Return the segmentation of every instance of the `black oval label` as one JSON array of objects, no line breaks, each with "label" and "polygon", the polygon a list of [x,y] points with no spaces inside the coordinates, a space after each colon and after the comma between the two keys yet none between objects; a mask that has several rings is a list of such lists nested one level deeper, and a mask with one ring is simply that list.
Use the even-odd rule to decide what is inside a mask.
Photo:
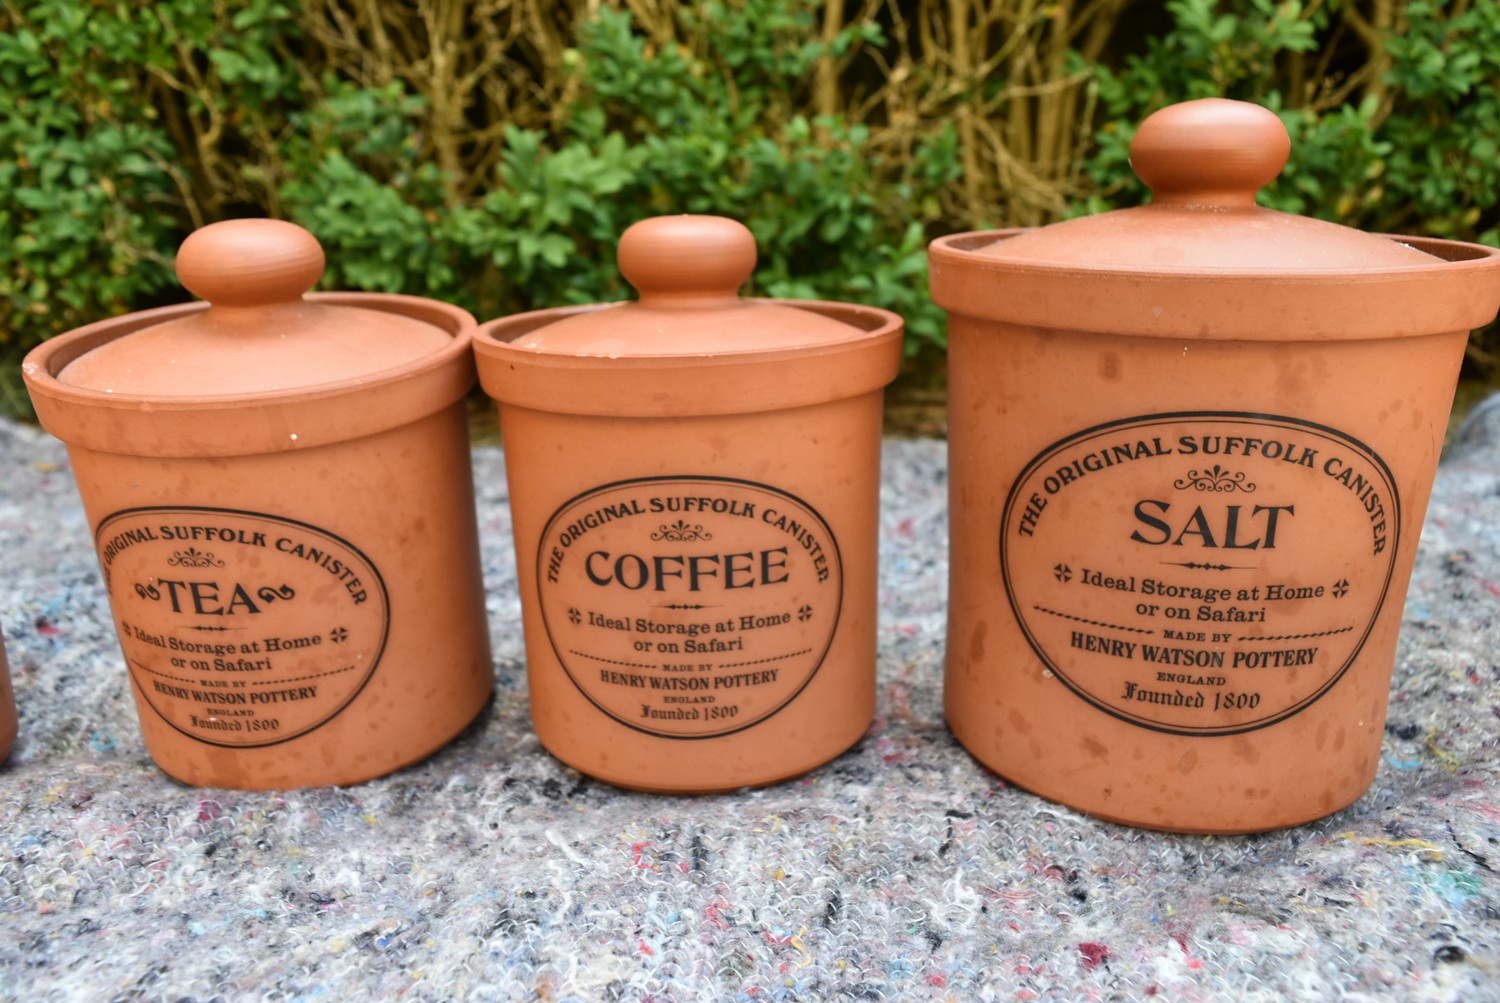
[{"label": "black oval label", "polygon": [[103,519],[96,531],[96,544],[131,677],[144,702],[177,731],[210,745],[241,748],[271,745],[309,733],[338,715],[364,689],[379,664],[389,630],[389,601],[383,581],[376,567],[350,542],[306,523],[254,512],[200,507],[162,507],[125,510]]},{"label": "black oval label", "polygon": [[769,485],[729,478],[680,476],[618,481],[581,494],[559,508],[544,529],[536,558],[542,617],[555,655],[572,682],[604,714],[633,729],[664,737],[692,739],[726,735],[762,722],[789,704],[816,674],[833,640],[842,606],[843,574],[837,542],[827,522],[804,501]]},{"label": "black oval label", "polygon": [[1235,734],[1266,727],[1301,711],[1337,684],[1355,660],[1381,613],[1390,586],[1401,526],[1399,495],[1388,466],[1370,447],[1335,429],[1289,417],[1233,412],[1187,412],[1131,418],[1084,430],[1043,450],[1025,467],[1007,499],[1001,525],[1000,562],[1012,609],[1033,650],[1062,684],[1097,708],[1141,727],[1185,735]]}]

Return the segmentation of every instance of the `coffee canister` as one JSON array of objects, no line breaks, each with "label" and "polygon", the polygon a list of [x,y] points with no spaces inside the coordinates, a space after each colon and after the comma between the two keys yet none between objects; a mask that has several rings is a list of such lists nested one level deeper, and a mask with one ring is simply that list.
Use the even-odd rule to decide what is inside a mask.
[{"label": "coffee canister", "polygon": [[18,733],[18,716],[4,646],[3,637],[0,637],[0,763],[3,763],[11,751]]},{"label": "coffee canister", "polygon": [[578,770],[621,786],[662,792],[704,792],[767,784],[806,772],[851,747],[869,726],[875,702],[876,538],[883,389],[900,366],[902,322],[890,312],[855,305],[742,299],[736,294],[756,265],[755,239],[740,223],[719,217],[681,216],[646,219],[624,232],[618,265],[640,296],[628,304],[534,312],[482,324],[475,338],[481,384],[498,401],[514,520],[534,726],[545,747]]},{"label": "coffee canister", "polygon": [[1213,99],[1168,107],[1143,122],[1132,146],[1132,166],[1153,192],[1151,204],[1034,230],[963,234],[935,241],[930,252],[932,295],[950,314],[951,588],[945,703],[953,733],[983,763],[1028,790],[1106,818],[1169,831],[1236,832],[1277,828],[1324,816],[1353,802],[1375,777],[1402,607],[1469,330],[1493,319],[1500,301],[1500,251],[1472,244],[1369,234],[1256,206],[1256,192],[1281,172],[1291,145],[1279,118],[1258,106]]},{"label": "coffee canister", "polygon": [[96,546],[148,749],[163,771],[190,784],[256,789],[354,783],[390,772],[438,750],[478,714],[493,687],[480,572],[464,399],[473,382],[472,317],[456,307],[420,298],[374,294],[304,294],[324,271],[323,250],[307,231],[277,220],[237,220],[204,227],[184,241],[176,267],[183,284],[208,302],[141,312],[91,325],[53,339],[28,354],[23,373],[42,424],[66,443]]}]

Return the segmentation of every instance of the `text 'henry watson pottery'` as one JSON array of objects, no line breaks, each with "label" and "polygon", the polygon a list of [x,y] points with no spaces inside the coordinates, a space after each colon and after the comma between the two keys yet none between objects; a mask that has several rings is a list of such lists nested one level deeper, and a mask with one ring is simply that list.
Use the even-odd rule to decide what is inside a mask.
[{"label": "text 'henry watson pottery'", "polygon": [[877,508],[883,388],[898,372],[902,324],[893,313],[850,305],[739,299],[737,292],[756,265],[755,240],[741,224],[719,217],[685,216],[648,219],[625,231],[619,249],[620,270],[641,294],[637,303],[530,313],[481,325],[475,340],[481,383],[499,402],[520,573],[533,723],[542,742],[556,756],[585,773],[622,786],[658,791],[704,792],[771,783],[805,772],[848,749],[867,729],[874,712]]},{"label": "text 'henry watson pottery'", "polygon": [[42,425],[66,443],[98,550],[148,749],[165,773],[192,784],[254,789],[353,783],[387,773],[434,752],[475,717],[492,689],[492,670],[480,575],[464,398],[472,383],[472,316],[446,304],[404,296],[341,293],[302,296],[323,272],[323,252],[312,235],[286,222],[242,219],[206,227],[185,240],[176,263],[183,285],[210,302],[162,308],[94,324],[49,341],[28,355],[23,371]]},{"label": "text 'henry watson pottery'", "polygon": [[979,760],[1025,788],[1103,817],[1155,828],[1209,832],[1259,831],[1315,819],[1353,802],[1376,772],[1402,606],[1468,333],[1494,316],[1500,299],[1500,257],[1490,248],[1442,241],[1381,237],[1256,207],[1254,194],[1284,166],[1290,143],[1277,116],[1256,106],[1214,99],[1166,108],[1143,123],[1131,149],[1135,170],[1154,193],[1151,205],[1031,230],[959,235],[935,242],[930,253],[933,297],[950,312],[951,585],[945,704],[953,732]]},{"label": "text 'henry watson pottery'", "polygon": [[3,637],[0,637],[0,763],[4,762],[10,751],[17,736],[18,726],[17,713],[4,646]]}]

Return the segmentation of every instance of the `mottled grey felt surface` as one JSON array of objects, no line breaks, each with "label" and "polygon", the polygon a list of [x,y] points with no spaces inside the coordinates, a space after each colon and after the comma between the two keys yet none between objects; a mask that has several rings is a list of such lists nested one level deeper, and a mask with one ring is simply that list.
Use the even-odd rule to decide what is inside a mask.
[{"label": "mottled grey felt surface", "polygon": [[809,777],[769,789],[711,799],[625,793],[583,778],[549,758],[531,734],[502,457],[491,447],[475,455],[497,683],[496,702],[474,727],[429,762],[357,788],[250,794],[180,787],[155,770],[143,747],[89,536],[62,448],[40,431],[0,422],[0,616],[20,698],[21,740],[0,777],[0,1000],[657,1000],[1500,1000],[1500,408],[1487,408],[1441,471],[1408,604],[1382,765],[1373,789],[1351,808],[1317,824],[1257,837],[1207,838],[1142,832],[1093,820],[1014,789],[976,765],[943,728],[940,693],[946,583],[946,462],[940,441],[888,441],[883,498],[878,720],[857,748]]}]

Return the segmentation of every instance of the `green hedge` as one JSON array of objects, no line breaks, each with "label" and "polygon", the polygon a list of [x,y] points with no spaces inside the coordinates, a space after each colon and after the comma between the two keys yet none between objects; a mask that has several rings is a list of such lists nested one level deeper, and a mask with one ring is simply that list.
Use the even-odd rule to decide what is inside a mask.
[{"label": "green hedge", "polygon": [[[1262,197],[1266,204],[1368,228],[1500,243],[1496,209],[1500,186],[1500,8],[1494,0],[1454,3],[1123,3],[909,2],[817,5],[791,0],[716,0],[689,4],[520,0],[484,21],[434,20],[430,5],[250,0],[233,6],[190,0],[43,0],[0,7],[0,409],[26,412],[14,365],[25,350],[51,335],[105,316],[183,298],[170,271],[175,247],[192,228],[225,217],[269,214],[298,221],[322,239],[331,264],[324,285],[436,296],[485,316],[626,296],[613,263],[616,236],[636,218],[668,212],[717,212],[744,219],[760,242],[757,294],[868,301],[906,316],[913,373],[940,369],[944,318],[927,298],[925,242],[953,230],[1032,223],[1141,201],[1125,155],[1134,123],[1164,103],[1214,93],[1260,101],[1280,111],[1294,137],[1294,167]],[[1483,338],[1471,353],[1478,364],[1494,362]]]}]

